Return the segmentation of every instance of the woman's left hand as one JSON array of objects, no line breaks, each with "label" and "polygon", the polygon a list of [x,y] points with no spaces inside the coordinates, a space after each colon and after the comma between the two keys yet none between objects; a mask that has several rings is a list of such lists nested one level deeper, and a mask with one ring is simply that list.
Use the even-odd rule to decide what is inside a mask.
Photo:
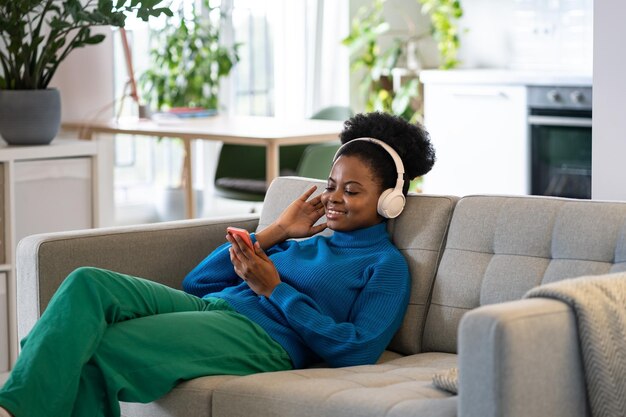
[{"label": "woman's left hand", "polygon": [[252,249],[238,236],[234,236],[227,234],[226,239],[231,243],[230,254],[230,259],[238,276],[243,279],[254,292],[258,295],[269,297],[275,288],[281,281],[278,271],[273,263],[261,248],[257,241],[254,245],[254,249]]}]

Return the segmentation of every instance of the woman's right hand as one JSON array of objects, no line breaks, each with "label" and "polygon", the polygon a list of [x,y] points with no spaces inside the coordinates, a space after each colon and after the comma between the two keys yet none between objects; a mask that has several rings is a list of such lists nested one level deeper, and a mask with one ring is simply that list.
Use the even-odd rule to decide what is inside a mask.
[{"label": "woman's right hand", "polygon": [[302,238],[311,236],[322,231],[326,228],[326,222],[315,226],[315,223],[325,214],[325,210],[321,200],[321,194],[308,200],[316,190],[318,186],[312,186],[299,197],[291,203],[271,225],[256,234],[256,238],[259,242],[262,248],[266,249],[274,245],[290,238]]}]

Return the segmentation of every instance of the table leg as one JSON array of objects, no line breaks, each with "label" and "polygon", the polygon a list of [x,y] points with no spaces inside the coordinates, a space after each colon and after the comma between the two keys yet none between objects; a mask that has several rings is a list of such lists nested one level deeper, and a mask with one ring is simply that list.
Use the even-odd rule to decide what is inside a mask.
[{"label": "table leg", "polygon": [[268,187],[275,178],[279,176],[279,163],[280,165],[279,156],[279,147],[277,143],[269,142],[266,147],[266,182]]},{"label": "table leg", "polygon": [[183,139],[184,147],[184,155],[182,179],[182,185],[184,189],[185,197],[186,219],[194,219],[196,215],[196,207],[195,196],[193,190],[192,160],[192,139]]}]

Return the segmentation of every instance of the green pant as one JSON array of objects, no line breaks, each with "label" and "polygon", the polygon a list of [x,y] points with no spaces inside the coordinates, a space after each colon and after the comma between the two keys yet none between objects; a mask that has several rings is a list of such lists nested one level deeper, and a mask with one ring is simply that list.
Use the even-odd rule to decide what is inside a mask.
[{"label": "green pant", "polygon": [[44,313],[31,332],[22,342],[22,351],[8,381],[0,391],[0,404],[17,417],[72,416],[80,417],[120,416],[119,400],[133,402],[150,402],[164,395],[179,382],[201,376],[223,374],[242,375],[260,372],[291,369],[292,365],[287,353],[260,327],[228,306],[223,300],[199,298],[150,281],[96,268],[80,268],[70,274],[60,287]]}]

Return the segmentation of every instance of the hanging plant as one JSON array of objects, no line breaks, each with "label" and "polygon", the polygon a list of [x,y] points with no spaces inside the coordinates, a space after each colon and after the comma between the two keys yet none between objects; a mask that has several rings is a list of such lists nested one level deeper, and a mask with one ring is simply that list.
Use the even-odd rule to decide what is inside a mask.
[{"label": "hanging plant", "polygon": [[414,121],[419,117],[419,80],[414,79],[394,90],[392,78],[392,71],[397,65],[399,58],[402,56],[406,43],[396,38],[387,49],[382,52],[379,42],[380,36],[389,31],[389,25],[383,18],[383,7],[385,0],[376,0],[371,7],[362,7],[352,23],[350,35],[341,42],[349,48],[352,56],[351,67],[352,72],[363,72],[363,79],[359,85],[360,94],[365,97],[365,110],[388,112],[402,117],[407,120]]},{"label": "hanging plant", "polygon": [[463,10],[460,1],[456,0],[418,0],[422,5],[422,13],[429,14],[432,26],[432,36],[436,40],[441,61],[440,68],[445,69],[451,69],[457,67],[459,63],[457,56],[460,45],[458,20],[463,16]]},{"label": "hanging plant", "polygon": [[[352,58],[351,69],[353,73],[363,73],[363,78],[359,85],[360,94],[365,98],[365,111],[382,111],[392,113],[412,122],[420,119],[422,115],[422,105],[419,80],[414,78],[393,89],[392,71],[407,52],[407,44],[412,41],[413,45],[424,36],[412,36],[407,39],[395,39],[384,51],[378,41],[390,28],[383,15],[384,0],[375,0],[372,5],[361,8],[352,22],[350,34],[341,42],[349,47]],[[460,44],[458,33],[458,20],[463,14],[460,2],[456,0],[421,0],[422,12],[430,15],[431,25],[431,35],[437,43],[441,62],[440,68],[447,69],[456,67],[459,63],[457,55]]]}]

